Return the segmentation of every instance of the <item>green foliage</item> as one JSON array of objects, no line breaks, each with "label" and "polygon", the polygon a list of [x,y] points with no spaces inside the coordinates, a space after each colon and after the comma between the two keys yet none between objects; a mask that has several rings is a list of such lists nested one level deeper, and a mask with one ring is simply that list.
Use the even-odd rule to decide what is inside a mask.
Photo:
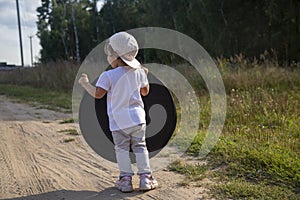
[{"label": "green foliage", "polygon": [[169,165],[168,167],[170,171],[175,171],[181,174],[183,174],[187,175],[186,180],[183,182],[199,181],[206,177],[206,176],[205,172],[208,170],[208,166],[204,165],[196,164],[184,164],[182,161],[178,160]]},{"label": "green foliage", "polygon": [[[155,26],[173,29],[190,36],[202,45],[211,55],[228,57],[241,53],[249,57],[259,57],[262,52],[272,50],[279,61],[291,63],[300,59],[299,47],[300,39],[300,16],[299,12],[300,2],[292,0],[250,1],[234,0],[230,1],[218,0],[191,0],[187,1],[181,0],[138,0],[105,0],[102,8],[98,11],[96,5],[99,0],[78,0],[76,4],[70,0],[42,0],[42,5],[37,9],[38,15],[38,36],[41,42],[41,61],[45,62],[60,59],[67,59],[76,60],[75,27],[79,38],[79,48],[81,61],[99,43],[115,32],[134,28]],[[156,60],[163,62],[173,62],[177,60],[173,54],[145,49],[141,54],[145,62]],[[73,8],[75,23],[72,18],[72,10]]]},{"label": "green foliage", "polygon": [[[299,139],[300,121],[300,99],[299,93],[300,83],[299,79],[300,73],[299,69],[284,69],[273,67],[244,67],[240,64],[240,69],[231,68],[227,66],[221,69],[227,91],[227,114],[223,132],[217,143],[208,156],[208,165],[214,173],[206,176],[211,178],[215,178],[219,181],[213,188],[218,198],[245,199],[299,199],[300,172],[300,159],[299,155],[300,145]],[[198,155],[203,139],[203,135],[206,129],[210,119],[209,98],[205,95],[200,97],[201,117],[203,124],[200,129],[198,135],[188,150],[188,154]],[[242,58],[241,63],[247,63]],[[255,65],[249,63],[246,65]]]},{"label": "green foliage", "polygon": [[63,142],[65,143],[74,142],[76,140],[73,138],[67,138],[69,139],[64,139]]},{"label": "green foliage", "polygon": [[76,129],[65,129],[58,132],[64,133],[68,133],[66,134],[73,135],[74,136],[79,135]]},{"label": "green foliage", "polygon": [[[194,185],[201,185],[203,177],[214,180],[211,188],[212,194],[218,199],[299,199],[300,171],[300,160],[299,156],[300,144],[299,140],[300,120],[300,97],[299,93],[300,83],[300,72],[298,68],[290,69],[270,66],[278,66],[276,62],[266,61],[262,63],[250,62],[244,58],[238,56],[230,61],[217,61],[221,72],[227,92],[227,116],[221,137],[206,159],[207,165],[189,164],[179,161],[172,163],[168,169],[187,175],[181,185],[190,185],[192,181]],[[205,89],[202,84],[194,84],[200,99],[200,128],[197,135],[188,150],[187,154],[197,156],[201,148],[210,119],[210,100]],[[193,83],[193,73],[184,72]],[[181,70],[182,66],[176,66],[176,70]]]},{"label": "green foliage", "polygon": [[264,184],[255,184],[245,180],[241,179],[236,179],[238,180],[233,180],[232,182],[220,184],[216,186],[213,187],[217,197],[220,199],[228,198],[237,199],[254,200],[258,199],[271,200],[277,199],[288,200],[295,200],[297,199],[297,195],[296,195],[291,191],[285,188],[280,187],[276,186],[272,186]]},{"label": "green foliage", "polygon": [[69,119],[65,119],[59,123],[62,124],[73,123],[76,121],[72,118],[67,118]]},{"label": "green foliage", "polygon": [[[86,57],[89,52],[99,43],[99,38],[100,36],[99,31],[101,28],[101,20],[98,15],[96,7],[96,1],[92,2],[86,0],[82,0],[77,3],[71,3],[74,1],[66,0],[55,0],[50,2],[50,0],[43,0],[41,6],[37,8],[38,16],[38,20],[37,24],[38,30],[38,35],[42,47],[41,54],[41,62],[56,61],[61,59],[72,60],[76,60],[75,27],[78,35],[79,35],[79,45],[81,60]],[[72,13],[74,12],[75,20],[73,22]]]},{"label": "green foliage", "polygon": [[277,145],[271,144],[265,144],[257,140],[257,144],[250,143],[243,138],[239,139],[233,139],[229,137],[222,137],[212,152],[212,154],[215,164],[227,163],[227,167],[225,171],[221,172],[230,176],[238,178],[239,177],[243,177],[255,182],[264,181],[269,184],[278,185],[285,185],[286,187],[295,188],[300,184],[300,175],[299,171],[300,167],[300,160],[298,156],[298,153]]}]

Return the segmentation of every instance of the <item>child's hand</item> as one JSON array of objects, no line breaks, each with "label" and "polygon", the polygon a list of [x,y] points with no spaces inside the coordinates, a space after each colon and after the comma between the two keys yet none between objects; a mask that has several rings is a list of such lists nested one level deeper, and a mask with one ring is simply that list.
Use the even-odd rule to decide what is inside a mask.
[{"label": "child's hand", "polygon": [[83,85],[84,84],[89,83],[89,80],[87,74],[83,73],[82,74],[79,80],[78,79],[79,84]]}]

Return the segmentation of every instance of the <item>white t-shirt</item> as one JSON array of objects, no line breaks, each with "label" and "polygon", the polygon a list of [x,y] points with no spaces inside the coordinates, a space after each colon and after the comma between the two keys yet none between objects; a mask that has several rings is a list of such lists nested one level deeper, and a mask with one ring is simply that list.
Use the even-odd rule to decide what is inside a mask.
[{"label": "white t-shirt", "polygon": [[122,66],[114,69],[103,72],[100,76],[96,84],[96,87],[100,87],[107,91],[107,111],[109,118],[109,125],[111,131],[121,130],[135,126],[139,124],[146,123],[144,105],[141,96],[140,92],[140,88],[146,87],[148,83],[147,75],[145,73],[143,69],[134,69],[128,66]]}]

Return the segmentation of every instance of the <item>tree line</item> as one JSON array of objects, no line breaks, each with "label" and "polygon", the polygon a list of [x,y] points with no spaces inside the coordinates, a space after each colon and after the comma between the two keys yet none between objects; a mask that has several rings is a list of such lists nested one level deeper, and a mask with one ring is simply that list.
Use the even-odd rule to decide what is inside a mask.
[{"label": "tree line", "polygon": [[[98,0],[41,0],[41,6],[37,8],[38,18],[37,24],[41,47],[41,62],[54,61],[60,59],[81,62],[95,46],[116,32],[141,27],[147,27],[151,26],[169,28],[183,33],[191,37],[204,47],[210,55],[216,57],[220,56],[227,57],[237,54],[242,54],[250,58],[257,57],[266,50],[271,51],[278,61],[299,62],[300,58],[300,0],[255,0],[251,1],[237,0],[142,0],[105,0],[101,9],[97,8]],[[159,56],[152,53],[153,56],[158,56],[160,60],[170,61],[170,55],[164,52]]]}]

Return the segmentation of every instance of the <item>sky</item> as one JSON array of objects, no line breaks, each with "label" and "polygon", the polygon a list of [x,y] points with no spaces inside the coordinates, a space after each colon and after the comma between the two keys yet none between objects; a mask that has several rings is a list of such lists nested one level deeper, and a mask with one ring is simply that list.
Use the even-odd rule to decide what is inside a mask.
[{"label": "sky", "polygon": [[[16,1],[14,0],[0,0],[0,62],[7,62],[8,64],[12,64],[21,65],[21,59],[19,37],[17,16]],[[38,60],[39,56],[39,52],[41,48],[39,44],[39,41],[36,35],[37,31],[36,20],[37,22],[37,15],[36,8],[40,6],[40,0],[19,0],[19,5],[21,22],[22,32],[22,38],[24,61],[24,65],[27,66],[31,65],[31,60],[30,41],[29,36],[33,35],[32,42],[33,54],[33,58],[34,62]]]},{"label": "sky", "polygon": [[[16,0],[0,0],[0,62],[5,62],[9,64],[21,65],[21,58],[19,36],[17,14],[16,4]],[[41,47],[39,43],[39,40],[36,35],[37,31],[37,25],[36,27],[37,18],[37,14],[36,10],[41,4],[41,0],[19,0],[20,18],[21,19],[23,52],[24,62],[25,66],[31,66],[31,60],[30,41],[29,36],[33,36],[32,38],[33,58],[34,62],[38,61],[40,54],[39,54]],[[103,1],[98,1],[98,9],[103,5]]]}]

